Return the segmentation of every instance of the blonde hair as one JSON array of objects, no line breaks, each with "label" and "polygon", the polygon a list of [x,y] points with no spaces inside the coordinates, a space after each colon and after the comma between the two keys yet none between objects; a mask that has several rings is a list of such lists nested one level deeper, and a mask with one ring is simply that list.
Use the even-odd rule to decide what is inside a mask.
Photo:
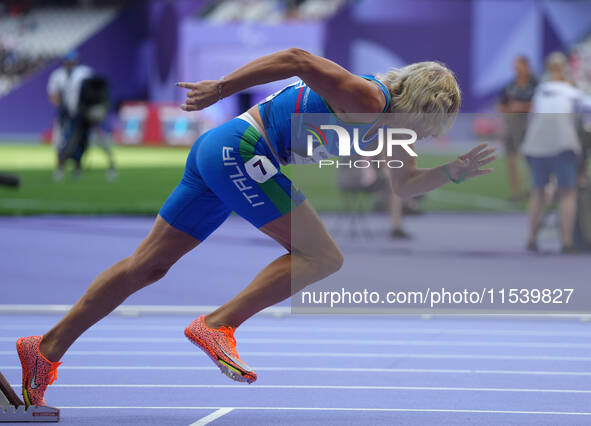
[{"label": "blonde hair", "polygon": [[391,95],[391,103],[388,112],[409,115],[408,119],[416,125],[420,126],[423,132],[433,135],[439,135],[449,128],[454,121],[459,110],[461,102],[461,93],[453,72],[441,63],[432,61],[427,61],[411,64],[400,69],[393,68],[384,74],[378,74],[376,78],[386,85]]}]

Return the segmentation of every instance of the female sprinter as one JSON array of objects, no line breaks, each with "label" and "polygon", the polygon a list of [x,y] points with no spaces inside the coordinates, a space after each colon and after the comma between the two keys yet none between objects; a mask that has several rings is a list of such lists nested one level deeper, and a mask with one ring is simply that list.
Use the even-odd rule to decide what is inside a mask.
[{"label": "female sprinter", "polygon": [[[22,365],[23,395],[27,404],[44,405],[44,391],[56,378],[59,361],[69,347],[83,332],[112,311],[134,292],[162,278],[177,260],[203,242],[234,211],[282,245],[287,251],[263,269],[243,291],[209,315],[199,317],[186,328],[185,333],[189,340],[206,352],[223,373],[235,380],[252,383],[258,376],[238,356],[234,334],[236,327],[261,310],[287,298],[292,294],[292,288],[302,288],[337,271],[343,263],[343,256],[313,208],[280,170],[280,164],[288,162],[290,157],[290,120],[293,112],[334,114],[344,121],[354,113],[401,113],[436,114],[454,118],[460,107],[460,92],[453,74],[446,67],[434,62],[417,63],[376,77],[354,75],[331,61],[296,48],[292,48],[258,58],[221,79],[178,85],[189,90],[182,108],[186,111],[202,110],[221,99],[256,85],[297,76],[302,81],[290,86],[236,118],[204,134],[195,142],[189,155],[184,176],[161,209],[152,230],[133,254],[112,266],[97,277],[81,298],[55,327],[42,336],[34,336],[18,339],[17,348]],[[392,174],[392,187],[396,194],[405,198],[431,191],[453,180],[460,180],[492,172],[481,167],[493,161],[492,150],[481,145],[450,163],[433,169],[417,169],[412,157],[405,156],[405,167]],[[305,225],[298,233],[297,246],[292,245],[289,222],[293,214]],[[298,269],[298,283],[291,283],[291,268]],[[255,155],[266,172],[249,162]]]}]

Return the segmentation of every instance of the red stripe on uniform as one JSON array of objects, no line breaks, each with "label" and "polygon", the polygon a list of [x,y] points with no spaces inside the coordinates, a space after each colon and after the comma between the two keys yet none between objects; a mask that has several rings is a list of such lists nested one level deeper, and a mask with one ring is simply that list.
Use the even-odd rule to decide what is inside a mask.
[{"label": "red stripe on uniform", "polygon": [[300,108],[300,104],[302,95],[304,88],[305,87],[301,87],[298,93],[297,100],[296,99],[296,104],[295,113],[299,113]]}]

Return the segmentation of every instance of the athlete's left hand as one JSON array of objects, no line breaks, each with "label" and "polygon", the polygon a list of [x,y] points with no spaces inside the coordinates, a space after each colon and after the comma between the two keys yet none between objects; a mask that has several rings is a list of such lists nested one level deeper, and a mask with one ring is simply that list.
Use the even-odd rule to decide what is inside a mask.
[{"label": "athlete's left hand", "polygon": [[219,81],[215,80],[205,80],[194,83],[184,82],[177,83],[177,86],[182,88],[189,89],[186,95],[186,100],[180,107],[185,111],[196,111],[204,109],[218,101],[219,97],[218,89]]},{"label": "athlete's left hand", "polygon": [[448,164],[448,170],[451,177],[455,180],[460,180],[463,175],[466,180],[481,175],[492,173],[493,169],[491,168],[482,169],[480,168],[490,163],[496,159],[496,155],[491,155],[496,151],[496,147],[488,148],[488,143],[482,143],[477,146],[465,154],[460,156],[455,160]]}]

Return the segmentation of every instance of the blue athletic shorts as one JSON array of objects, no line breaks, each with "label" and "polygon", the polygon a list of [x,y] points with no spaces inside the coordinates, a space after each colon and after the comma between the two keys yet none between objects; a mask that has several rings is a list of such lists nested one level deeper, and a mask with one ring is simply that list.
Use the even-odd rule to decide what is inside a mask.
[{"label": "blue athletic shorts", "polygon": [[548,184],[551,175],[555,175],[560,189],[570,189],[575,187],[577,180],[578,158],[574,151],[564,151],[553,156],[539,157],[526,156],[527,160],[531,172],[532,186],[538,189],[544,188]]},{"label": "blue athletic shorts", "polygon": [[303,195],[281,171],[279,165],[260,133],[249,123],[239,118],[235,118],[230,121],[201,135],[194,144],[187,159],[184,175],[180,183],[165,202],[159,213],[162,218],[172,226],[203,241],[234,211],[258,228],[284,215],[306,199]]}]

